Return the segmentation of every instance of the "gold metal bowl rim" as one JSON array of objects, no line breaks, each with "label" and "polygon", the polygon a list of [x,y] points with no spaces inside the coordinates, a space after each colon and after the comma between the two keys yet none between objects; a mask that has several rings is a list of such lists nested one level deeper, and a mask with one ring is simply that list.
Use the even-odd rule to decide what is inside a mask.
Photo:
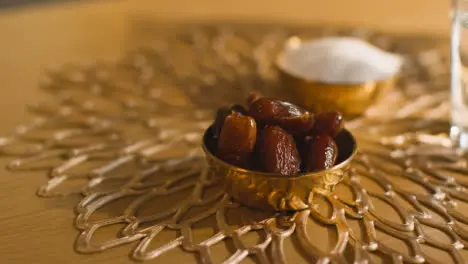
[{"label": "gold metal bowl rim", "polygon": [[209,155],[210,158],[234,170],[247,172],[250,173],[267,178],[295,179],[305,177],[320,176],[324,174],[336,171],[348,165],[353,160],[357,153],[357,143],[355,138],[352,133],[348,130],[344,128],[343,131],[347,132],[351,136],[353,147],[351,154],[346,159],[332,167],[328,169],[315,172],[305,172],[293,175],[284,175],[276,173],[272,173],[257,171],[250,170],[238,167],[225,162],[213,154],[206,145],[205,140],[211,127],[211,125],[207,130],[206,128],[202,141],[202,148],[206,155]]}]

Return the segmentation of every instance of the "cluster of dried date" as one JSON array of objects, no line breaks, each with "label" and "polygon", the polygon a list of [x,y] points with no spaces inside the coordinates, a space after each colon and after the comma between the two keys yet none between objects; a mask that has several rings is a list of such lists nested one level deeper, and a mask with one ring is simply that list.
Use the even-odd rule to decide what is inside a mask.
[{"label": "cluster of dried date", "polygon": [[343,115],[338,112],[326,112],[315,114],[292,103],[262,96],[258,94],[252,94],[248,99],[246,105],[235,105],[229,108],[222,108],[218,110],[216,118],[212,126],[213,151],[216,156],[228,163],[242,168],[285,175],[292,175],[302,172],[314,172],[330,168],[337,162],[338,152],[338,147],[334,140],[343,127]]}]

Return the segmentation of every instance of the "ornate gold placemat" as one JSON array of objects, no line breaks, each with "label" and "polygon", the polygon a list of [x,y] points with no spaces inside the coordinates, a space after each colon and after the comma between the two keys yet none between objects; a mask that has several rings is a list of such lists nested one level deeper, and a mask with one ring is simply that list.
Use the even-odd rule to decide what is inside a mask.
[{"label": "ornate gold placemat", "polygon": [[[324,28],[297,28],[280,26],[230,25],[192,25],[164,31],[150,30],[150,44],[130,52],[115,62],[95,62],[83,65],[71,65],[48,71],[40,87],[51,95],[49,101],[28,106],[35,117],[29,124],[18,127],[14,134],[0,140],[0,150],[4,155],[16,157],[8,166],[13,171],[36,170],[46,172],[49,178],[38,190],[38,195],[44,197],[64,197],[79,194],[82,198],[76,209],[76,227],[80,233],[75,244],[77,252],[92,253],[131,243],[135,244],[130,257],[137,260],[154,259],[179,249],[178,254],[192,254],[199,263],[233,263],[253,261],[259,263],[439,263],[445,262],[465,263],[468,257],[464,247],[468,245],[468,218],[465,213],[468,204],[467,153],[451,148],[447,137],[449,105],[448,80],[448,61],[442,40],[428,37],[391,36],[364,30],[339,30]],[[213,108],[243,99],[250,90],[259,90],[266,94],[280,94],[285,91],[279,87],[275,70],[272,64],[275,55],[289,36],[314,37],[334,34],[359,36],[383,48],[404,55],[406,62],[398,87],[385,100],[368,111],[364,117],[348,121],[347,126],[357,136],[360,153],[347,180],[338,186],[336,193],[324,196],[317,193],[314,199],[316,205],[307,210],[291,214],[274,214],[249,209],[231,202],[216,177],[208,172],[200,149],[201,135],[213,118]]]}]

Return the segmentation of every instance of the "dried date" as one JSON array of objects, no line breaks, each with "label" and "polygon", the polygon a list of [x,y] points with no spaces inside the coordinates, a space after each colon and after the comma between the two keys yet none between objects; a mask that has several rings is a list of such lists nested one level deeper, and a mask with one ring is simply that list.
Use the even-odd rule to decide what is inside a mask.
[{"label": "dried date", "polygon": [[257,131],[255,120],[251,117],[243,115],[237,112],[234,112],[226,117],[220,134],[218,145],[218,157],[227,162],[233,165],[245,168],[251,168],[252,154],[256,145]]},{"label": "dried date", "polygon": [[264,97],[262,97],[251,103],[248,112],[250,116],[254,117],[256,121],[264,125],[278,125],[293,135],[306,135],[313,127],[315,119],[313,114],[302,108],[288,102]]},{"label": "dried date", "polygon": [[239,105],[234,105],[230,108],[221,108],[217,111],[214,123],[213,122],[213,127],[214,131],[213,136],[216,139],[220,137],[221,131],[225,121],[226,117],[235,112],[243,114],[246,114],[246,110],[243,106]]},{"label": "dried date", "polygon": [[300,172],[301,161],[293,136],[286,132],[285,130],[278,126],[266,126],[263,130],[259,140],[258,157],[261,163],[260,166],[263,172],[278,173],[284,175],[293,175]]},{"label": "dried date", "polygon": [[318,135],[324,133],[332,137],[333,138],[335,138],[342,129],[343,127],[343,117],[341,113],[337,112],[324,112],[317,115],[315,124],[312,130],[312,134]]},{"label": "dried date", "polygon": [[334,141],[329,135],[325,134],[320,134],[312,137],[306,162],[305,167],[306,172],[314,172],[327,169],[333,167],[337,159],[338,153],[338,147]]}]

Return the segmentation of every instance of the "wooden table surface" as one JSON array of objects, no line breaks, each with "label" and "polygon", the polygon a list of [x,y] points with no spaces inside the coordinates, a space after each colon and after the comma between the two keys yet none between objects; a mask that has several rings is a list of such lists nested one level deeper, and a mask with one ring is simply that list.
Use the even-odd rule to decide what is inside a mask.
[{"label": "wooden table surface", "polygon": [[[200,0],[196,1],[184,0],[158,1],[149,0],[145,1],[86,1],[62,4],[31,6],[21,9],[9,9],[0,11],[0,106],[0,134],[8,134],[18,125],[29,120],[25,110],[25,104],[34,102],[43,96],[35,87],[45,66],[78,61],[89,58],[98,59],[114,58],[135,43],[129,38],[130,20],[142,16],[163,21],[231,19],[231,20],[284,22],[297,24],[326,23],[363,26],[398,32],[422,32],[443,35],[448,33],[448,14],[450,1],[426,0],[326,0],[292,0],[287,2],[278,0],[242,0],[232,1]],[[78,232],[73,227],[74,214],[72,209],[77,200],[48,200],[35,197],[36,188],[44,182],[46,176],[30,173],[11,173],[0,169],[0,190],[3,197],[0,201],[0,263],[129,263],[128,246],[114,249],[101,254],[89,255],[76,254],[73,250],[73,244]],[[167,263],[170,254],[150,263]],[[184,263],[189,259],[179,259],[175,263]],[[6,160],[0,160],[0,168],[6,164]]]}]

